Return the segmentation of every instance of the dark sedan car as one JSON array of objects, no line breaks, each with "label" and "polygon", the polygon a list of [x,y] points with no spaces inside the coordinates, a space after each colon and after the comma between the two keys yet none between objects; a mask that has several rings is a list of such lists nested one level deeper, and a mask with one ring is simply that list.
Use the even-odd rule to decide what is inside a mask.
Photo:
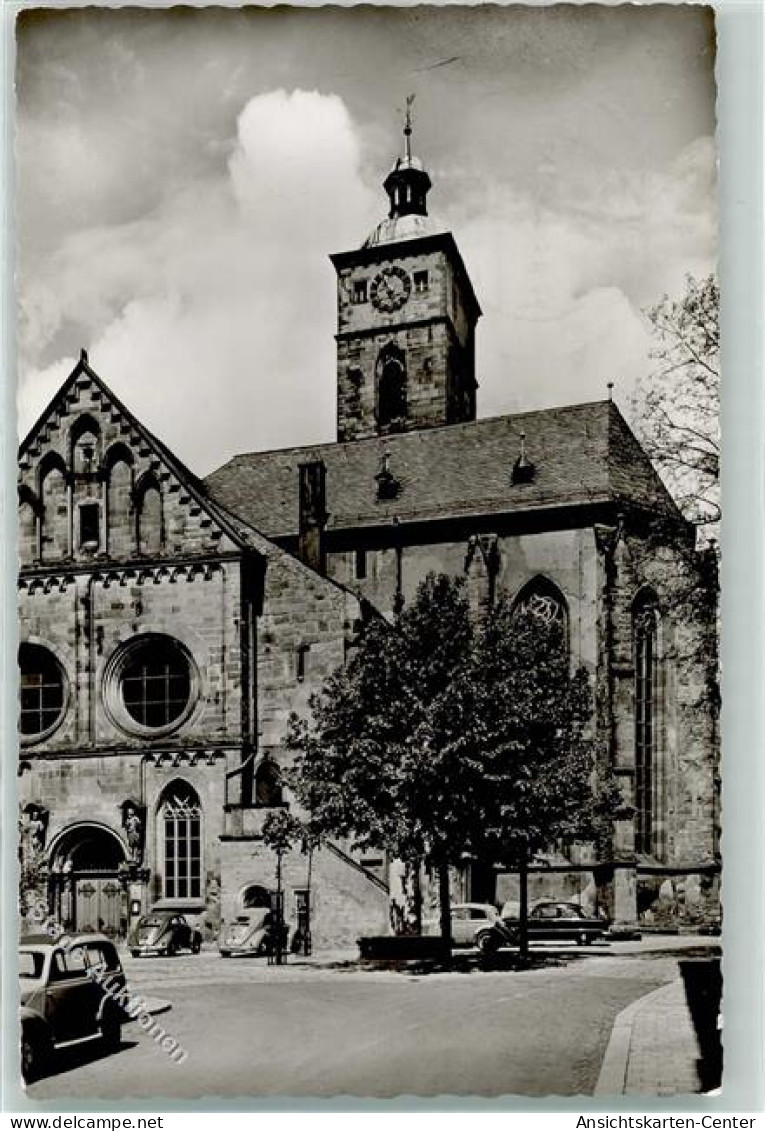
[{"label": "dark sedan car", "polygon": [[[609,921],[604,918],[586,915],[580,906],[574,903],[553,901],[541,901],[530,910],[528,919],[529,941],[573,941],[580,945],[588,945],[594,941],[602,938],[609,931]],[[517,944],[520,936],[520,921],[516,912],[512,915],[503,914],[502,921],[508,936]]]},{"label": "dark sedan car", "polygon": [[120,999],[126,988],[124,974],[114,944],[103,935],[62,936],[59,940],[42,934],[22,937],[19,949],[21,1056],[22,1076],[27,1083],[32,1083],[49,1069],[56,1050],[98,1037],[105,1050],[113,1051],[121,1047],[121,1025],[130,1018],[123,1008]]},{"label": "dark sedan car", "polygon": [[179,950],[186,949],[195,954],[200,952],[202,941],[202,934],[190,925],[182,914],[175,912],[155,911],[140,918],[131,931],[128,940],[129,949],[133,957],[153,954],[176,955]]}]

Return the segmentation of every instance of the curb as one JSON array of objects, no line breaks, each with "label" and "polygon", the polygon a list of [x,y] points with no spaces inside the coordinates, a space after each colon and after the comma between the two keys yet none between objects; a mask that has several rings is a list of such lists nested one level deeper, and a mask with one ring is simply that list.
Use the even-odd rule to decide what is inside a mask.
[{"label": "curb", "polygon": [[625,1094],[629,1060],[633,1031],[638,1014],[656,998],[661,997],[674,982],[668,982],[634,1001],[617,1015],[615,1020],[598,1079],[593,1094],[601,1096],[612,1096]]}]

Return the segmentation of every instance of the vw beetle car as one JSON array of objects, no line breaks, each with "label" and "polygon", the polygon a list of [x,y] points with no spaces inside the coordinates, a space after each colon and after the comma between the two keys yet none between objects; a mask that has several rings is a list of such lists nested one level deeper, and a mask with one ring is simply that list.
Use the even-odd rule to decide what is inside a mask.
[{"label": "vw beetle car", "polygon": [[[559,901],[540,901],[533,906],[529,913],[528,922],[529,941],[546,941],[569,940],[581,945],[588,945],[596,940],[604,937],[610,926],[608,919],[595,916],[588,916],[577,903]],[[509,907],[505,905],[501,919],[505,932],[516,945],[519,940],[520,926],[516,903],[512,908],[513,914],[509,915],[505,914]]]},{"label": "vw beetle car", "polygon": [[106,1049],[117,1050],[121,1043],[121,1026],[129,1017],[121,1003],[126,994],[125,976],[114,944],[103,935],[91,934],[53,938],[46,934],[22,936],[19,951],[21,1049],[21,1067],[24,1080],[29,1084],[43,1075],[50,1064],[56,1050],[98,1038]]},{"label": "vw beetle car", "polygon": [[[222,957],[241,956],[257,956],[272,953],[274,939],[273,914],[267,907],[247,909],[242,912],[231,922],[222,928],[219,938],[219,950]],[[286,951],[289,931],[288,926],[283,924],[282,949]]]},{"label": "vw beetle car", "polygon": [[[451,919],[452,941],[455,946],[474,946],[484,953],[492,953],[502,946],[511,945],[512,939],[508,934],[496,908],[492,904],[472,903],[458,903],[451,906]],[[423,923],[424,934],[440,934],[439,920],[429,919]]]},{"label": "vw beetle car", "polygon": [[132,957],[154,954],[175,955],[179,950],[186,949],[195,954],[200,952],[202,941],[202,934],[190,925],[181,913],[167,911],[154,911],[139,919],[130,932],[128,943]]}]

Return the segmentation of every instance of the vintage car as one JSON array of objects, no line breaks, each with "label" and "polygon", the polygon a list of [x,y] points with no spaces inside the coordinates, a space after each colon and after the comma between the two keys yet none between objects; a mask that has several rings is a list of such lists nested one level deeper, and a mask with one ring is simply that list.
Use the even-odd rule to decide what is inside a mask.
[{"label": "vintage car", "polygon": [[[485,953],[492,953],[502,946],[512,945],[512,939],[507,933],[496,907],[490,904],[474,903],[458,903],[451,906],[451,919],[452,941],[454,946],[473,946]],[[430,918],[423,922],[423,934],[430,935],[440,933],[440,921]]]},{"label": "vintage car", "polygon": [[[219,949],[221,957],[266,955],[272,953],[274,940],[273,913],[267,908],[261,907],[243,910],[232,922],[223,925],[219,937]],[[282,948],[286,952],[289,932],[288,926],[283,923]]]},{"label": "vintage car", "polygon": [[181,913],[167,911],[153,911],[139,919],[130,932],[128,942],[131,955],[135,957],[154,954],[175,955],[179,950],[186,949],[197,955],[201,949],[202,935],[198,930],[191,926]]},{"label": "vintage car", "polygon": [[97,1038],[109,1050],[117,1050],[121,1043],[121,1026],[129,1018],[119,998],[126,989],[125,976],[114,944],[103,935],[90,934],[52,938],[48,933],[22,936],[19,951],[21,1052],[21,1067],[24,1080],[29,1084],[44,1074],[57,1050]]},{"label": "vintage car", "polygon": [[[572,941],[580,945],[588,945],[594,941],[603,938],[608,931],[610,925],[608,919],[597,916],[588,916],[578,904],[569,902],[544,900],[538,902],[530,909],[528,919],[529,941]],[[520,920],[516,904],[511,915],[503,914],[508,908],[506,904],[500,921],[504,925],[505,937],[509,937],[513,944],[517,944],[520,937]]]}]

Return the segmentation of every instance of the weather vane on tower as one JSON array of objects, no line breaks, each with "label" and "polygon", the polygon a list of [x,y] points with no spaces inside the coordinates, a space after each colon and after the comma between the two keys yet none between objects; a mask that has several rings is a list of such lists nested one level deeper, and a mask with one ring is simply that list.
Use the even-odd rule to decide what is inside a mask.
[{"label": "weather vane on tower", "polygon": [[405,143],[405,155],[407,162],[411,162],[411,140],[413,115],[412,109],[415,98],[415,94],[409,94],[406,98],[405,125],[404,129]]}]

